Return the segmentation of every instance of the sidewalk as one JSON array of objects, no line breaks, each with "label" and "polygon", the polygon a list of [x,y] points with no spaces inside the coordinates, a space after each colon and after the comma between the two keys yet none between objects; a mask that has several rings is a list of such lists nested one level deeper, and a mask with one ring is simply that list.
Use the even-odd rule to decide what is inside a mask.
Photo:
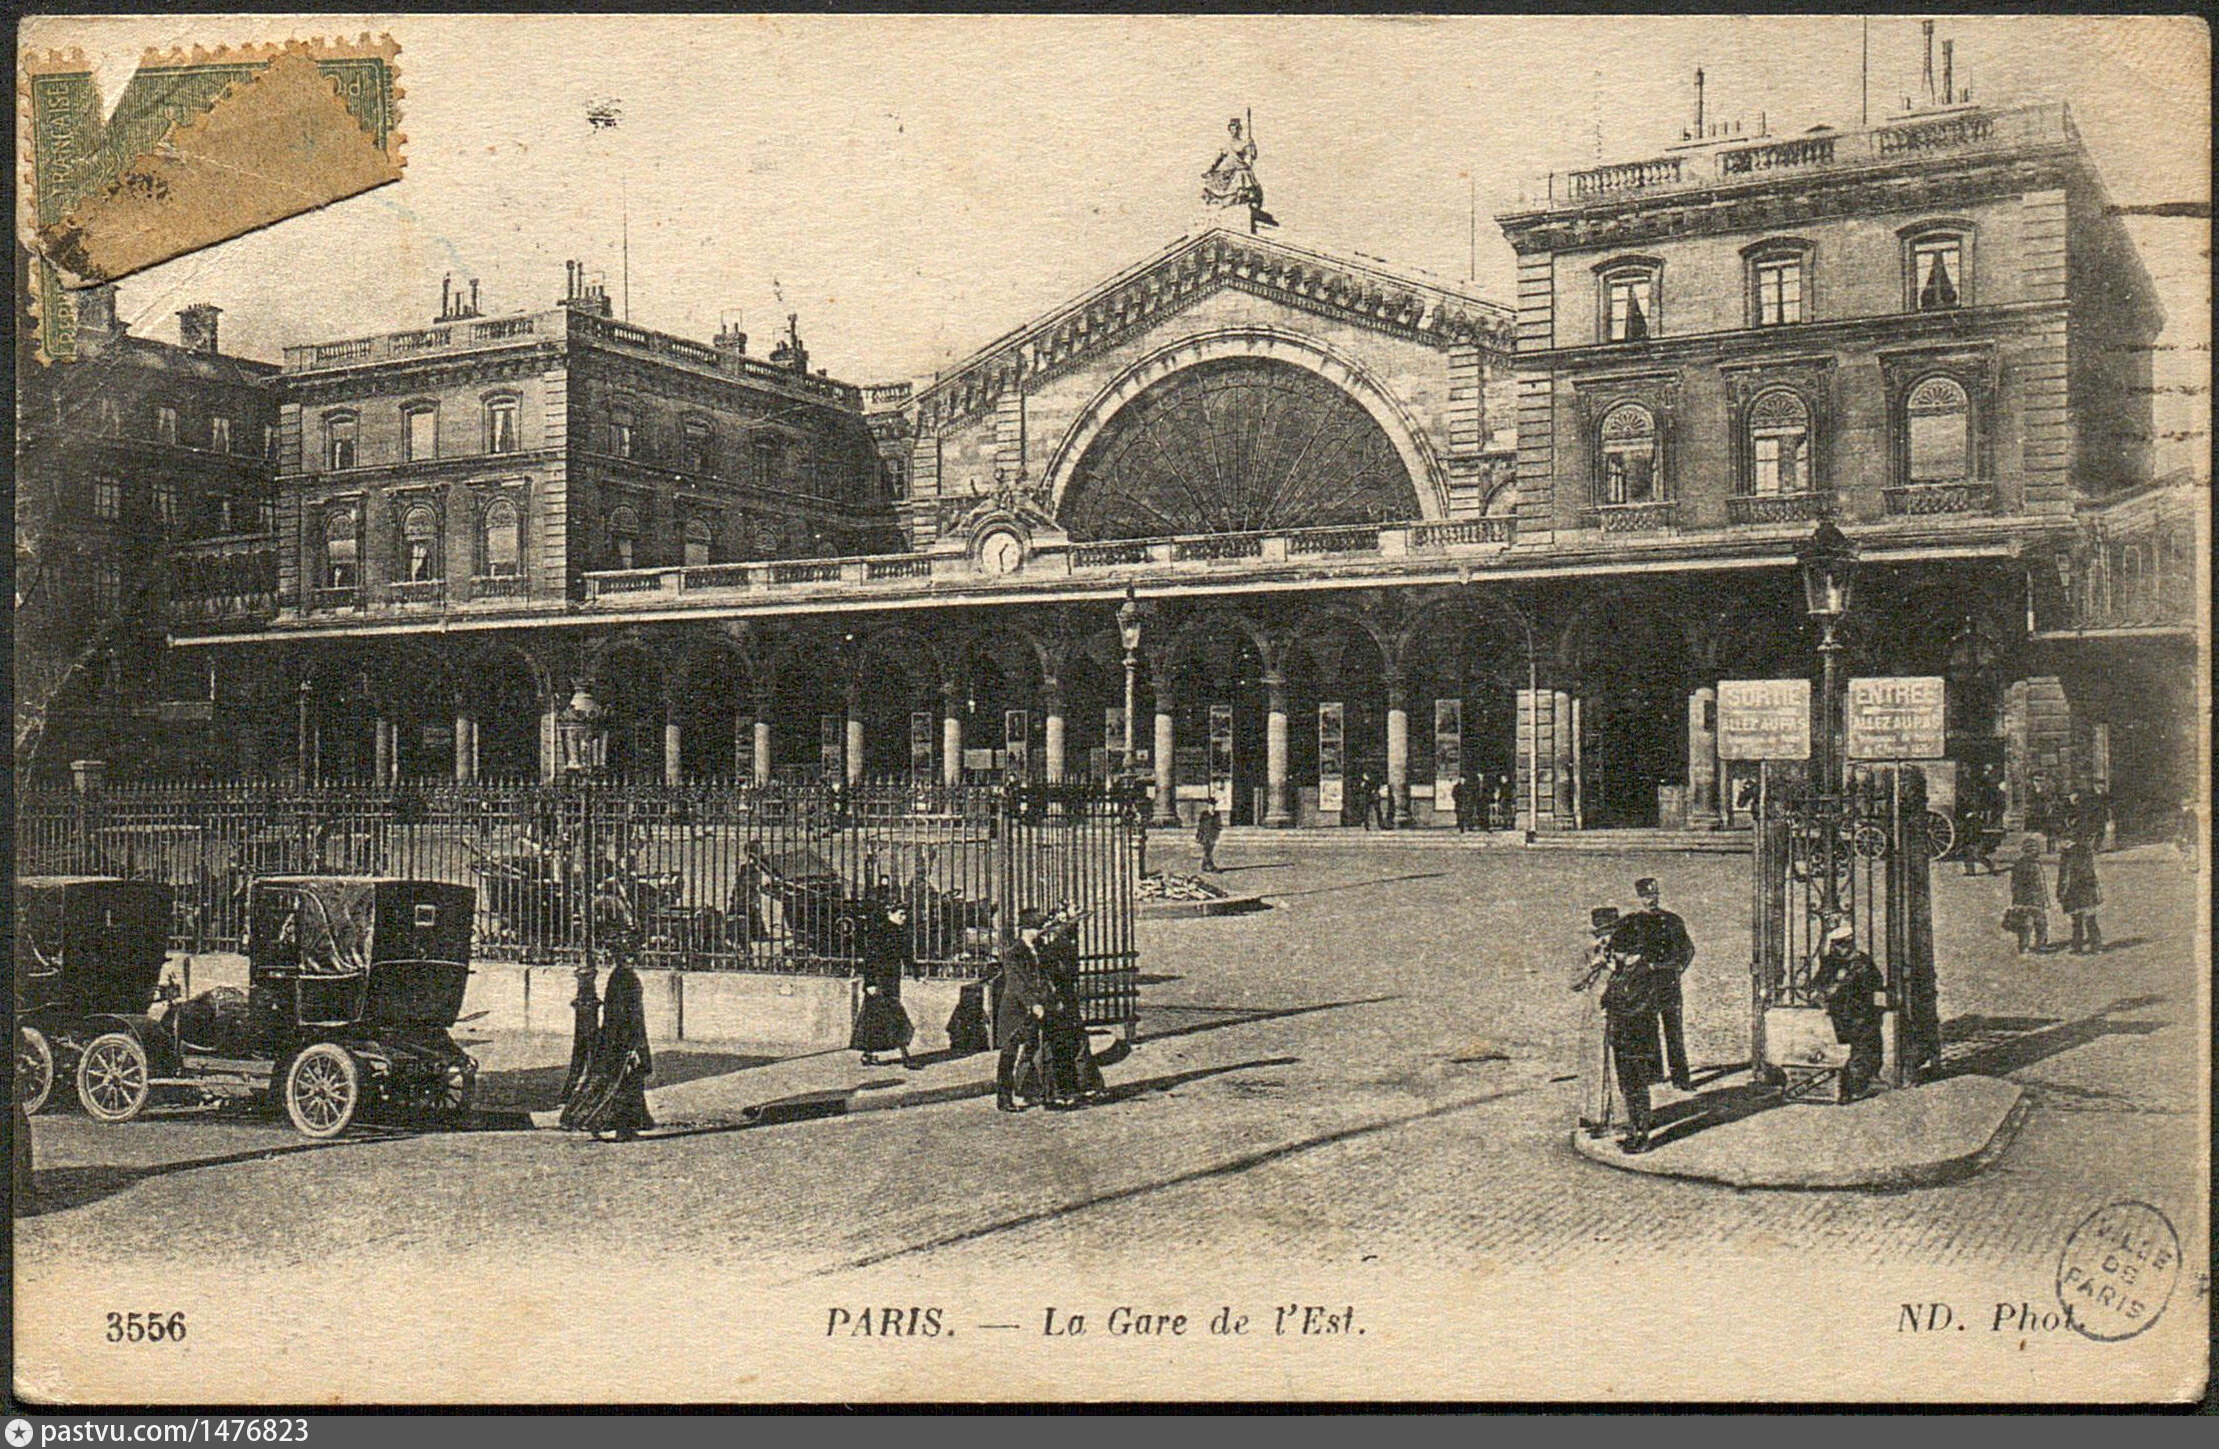
[{"label": "sidewalk", "polygon": [[[1382,831],[1349,826],[1333,827],[1269,828],[1243,826],[1226,828],[1219,843],[1220,853],[1279,848],[1381,848],[1471,851],[1518,851],[1537,850],[1597,854],[1668,852],[1708,854],[1748,854],[1753,847],[1749,830],[1616,829],[1459,832],[1446,826]],[[1150,844],[1192,839],[1191,828],[1157,825],[1150,827]]]},{"label": "sidewalk", "polygon": [[1593,1138],[1575,1128],[1571,1145],[1585,1158],[1620,1170],[1723,1184],[1739,1188],[1888,1190],[1937,1185],[1978,1174],[2007,1150],[2026,1114],[2023,1088],[1994,1077],[1967,1075],[1875,1095],[1846,1106],[1807,1101],[1780,1106],[1772,1091],[1754,1086],[1743,1073],[1709,1084],[1690,1097],[1663,1091],[1650,1151],[1629,1156],[1613,1137]]}]

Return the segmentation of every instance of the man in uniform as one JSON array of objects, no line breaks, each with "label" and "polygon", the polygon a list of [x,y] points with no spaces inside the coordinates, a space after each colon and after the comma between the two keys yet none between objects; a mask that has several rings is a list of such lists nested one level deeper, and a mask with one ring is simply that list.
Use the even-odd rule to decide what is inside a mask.
[{"label": "man in uniform", "polygon": [[1653,991],[1671,1084],[1681,1092],[1693,1090],[1684,1037],[1682,976],[1697,952],[1681,916],[1662,907],[1659,880],[1646,877],[1637,880],[1634,887],[1641,906],[1626,917],[1619,928],[1624,950],[1641,955],[1650,965]]},{"label": "man in uniform", "polygon": [[1824,1003],[1837,1040],[1851,1048],[1842,1072],[1838,1101],[1846,1104],[1865,1094],[1882,1069],[1885,980],[1869,954],[1857,948],[1854,928],[1846,918],[1833,918],[1827,926],[1813,982]]},{"label": "man in uniform", "polygon": [[1052,1000],[1052,991],[1039,954],[1042,930],[1047,920],[1046,912],[1035,906],[1021,910],[1015,939],[1002,951],[1000,984],[995,1013],[996,1039],[1001,1049],[997,1068],[997,1106],[1008,1113],[1023,1110],[1016,1096],[1017,1072],[1020,1056],[1029,1053],[1036,1062],[1041,1049],[1041,1028]]},{"label": "man in uniform", "polygon": [[1634,922],[1622,922],[1612,936],[1608,954],[1612,965],[1600,999],[1606,1020],[1606,1034],[1617,1085],[1626,1105],[1628,1131],[1619,1144],[1622,1152],[1634,1155],[1648,1150],[1651,1123],[1650,1088],[1665,1075],[1657,1023],[1656,981],[1669,973],[1654,966],[1640,951],[1641,932],[1628,929]]}]

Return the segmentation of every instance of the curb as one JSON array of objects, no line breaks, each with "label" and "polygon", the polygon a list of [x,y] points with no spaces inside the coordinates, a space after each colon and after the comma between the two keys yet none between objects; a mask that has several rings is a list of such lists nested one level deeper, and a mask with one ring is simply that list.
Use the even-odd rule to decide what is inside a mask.
[{"label": "curb", "polygon": [[1152,900],[1136,904],[1135,915],[1136,920],[1174,920],[1243,914],[1271,909],[1263,895],[1251,894],[1200,900]]}]

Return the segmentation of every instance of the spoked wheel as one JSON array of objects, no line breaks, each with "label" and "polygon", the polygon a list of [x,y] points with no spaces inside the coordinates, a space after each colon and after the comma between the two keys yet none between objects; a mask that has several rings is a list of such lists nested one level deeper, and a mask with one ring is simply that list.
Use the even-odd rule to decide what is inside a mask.
[{"label": "spoked wheel", "polygon": [[50,1100],[55,1074],[55,1063],[51,1045],[44,1033],[34,1027],[18,1025],[16,1033],[15,1066],[15,1092],[17,1101],[26,1115],[38,1113]]},{"label": "spoked wheel", "polygon": [[1957,832],[1954,822],[1948,815],[1929,810],[1923,818],[1929,859],[1941,859],[1949,855],[1957,843]]},{"label": "spoked wheel", "polygon": [[99,1121],[114,1123],[128,1122],[142,1113],[151,1096],[149,1062],[144,1048],[134,1036],[124,1032],[109,1032],[96,1037],[83,1051],[76,1074],[77,1095],[85,1112]]},{"label": "spoked wheel", "polygon": [[1855,828],[1852,839],[1853,847],[1858,855],[1868,860],[1882,859],[1888,854],[1889,840],[1886,830],[1878,824],[1870,821],[1859,823]]},{"label": "spoked wheel", "polygon": [[360,1104],[360,1072],[352,1053],[333,1043],[316,1043],[303,1050],[292,1062],[284,1079],[283,1094],[287,1115],[296,1129],[307,1137],[321,1139],[335,1137],[350,1125]]},{"label": "spoked wheel", "polygon": [[474,1065],[466,1062],[455,1062],[445,1067],[432,1092],[432,1106],[435,1114],[453,1125],[467,1122],[470,1116],[475,1074]]}]

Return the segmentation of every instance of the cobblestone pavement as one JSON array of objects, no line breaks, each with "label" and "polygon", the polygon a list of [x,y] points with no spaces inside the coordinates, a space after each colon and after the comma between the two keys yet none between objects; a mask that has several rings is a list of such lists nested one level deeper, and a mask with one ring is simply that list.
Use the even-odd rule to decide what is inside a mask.
[{"label": "cobblestone pavement", "polygon": [[[175,1256],[329,1279],[490,1249],[520,1264],[591,1252],[635,1264],[678,1263],[704,1281],[829,1286],[902,1274],[981,1280],[1016,1262],[1105,1277],[1135,1265],[1290,1260],[1321,1271],[1439,1273],[1780,1252],[1835,1272],[1913,1264],[2028,1283],[2053,1267],[2062,1236],[2094,1207],[2128,1196],[2161,1204],[2190,1245],[2203,1242],[2203,1061],[2190,880],[2168,851],[2104,856],[2108,952],[2017,957],[1999,927],[2008,881],[1938,872],[1936,914],[1948,1065],[2011,1077],[2031,1089],[2032,1116],[2000,1163],[1971,1182],[1896,1194],[1743,1192],[1622,1173],[1582,1161],[1567,1145],[1582,1051],[1580,1000],[1571,994],[1589,904],[1628,902],[1636,875],[1658,874],[1702,949],[1687,982],[1689,1037],[1698,1070],[1746,1058],[1747,857],[1267,850],[1225,862],[1231,888],[1267,892],[1275,909],[1246,917],[1144,924],[1143,1040],[1110,1075],[1118,1100],[1085,1113],[1004,1117],[984,1098],[774,1127],[703,1128],[618,1147],[548,1132],[365,1133],[334,1144],[307,1144],[266,1119],[167,1116],[106,1130],[65,1114],[38,1119],[41,1211],[17,1225],[24,1268]],[[758,1060],[736,1053],[672,1052],[671,1070],[728,1077],[741,1097]],[[497,1043],[496,1067],[564,1049],[544,1041]]]}]

